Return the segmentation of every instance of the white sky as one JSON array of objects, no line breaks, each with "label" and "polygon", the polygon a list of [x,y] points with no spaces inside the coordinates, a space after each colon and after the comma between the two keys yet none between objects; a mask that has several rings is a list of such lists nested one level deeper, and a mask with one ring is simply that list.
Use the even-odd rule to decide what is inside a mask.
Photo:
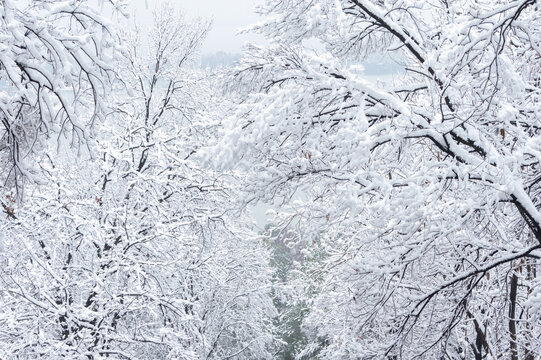
[{"label": "white sky", "polygon": [[[198,16],[213,20],[212,28],[204,44],[202,51],[204,53],[213,53],[219,51],[234,53],[240,52],[242,45],[248,41],[257,42],[261,39],[255,35],[236,35],[238,29],[246,27],[261,20],[259,16],[253,12],[256,4],[261,0],[171,0],[168,2],[183,10],[188,18]],[[135,18],[139,25],[143,27],[147,27],[151,24],[152,16],[152,10],[163,1],[159,0],[131,0],[132,5],[135,9]]]}]

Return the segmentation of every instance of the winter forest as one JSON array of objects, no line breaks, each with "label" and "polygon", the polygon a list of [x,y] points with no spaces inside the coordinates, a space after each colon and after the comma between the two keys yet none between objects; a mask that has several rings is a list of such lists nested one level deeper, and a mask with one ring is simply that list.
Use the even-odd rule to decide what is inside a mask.
[{"label": "winter forest", "polygon": [[[127,0],[0,0],[0,359],[113,359],[243,360],[541,359],[541,148],[541,5],[535,0],[258,0],[256,11],[262,20],[245,30],[266,39],[260,44],[245,44],[242,54],[227,66],[201,67],[201,50],[213,21],[181,11],[175,3],[156,6],[147,12],[152,24],[148,29],[132,21]],[[389,80],[376,80],[363,64],[374,58],[397,69]],[[257,227],[252,213],[266,211],[266,225]]]}]

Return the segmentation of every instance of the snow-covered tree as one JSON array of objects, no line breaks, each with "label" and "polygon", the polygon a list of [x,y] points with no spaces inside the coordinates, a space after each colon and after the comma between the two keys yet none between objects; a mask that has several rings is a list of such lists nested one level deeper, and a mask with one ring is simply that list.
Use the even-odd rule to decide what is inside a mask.
[{"label": "snow-covered tree", "polygon": [[164,8],[156,12],[155,25],[148,37],[148,49],[137,42],[137,36],[122,34],[126,57],[111,63],[122,82],[109,101],[117,106],[102,120],[96,120],[93,155],[89,160],[79,158],[76,165],[60,157],[41,157],[41,166],[51,182],[44,186],[28,186],[26,199],[18,208],[14,203],[7,219],[1,222],[0,289],[0,357],[69,359],[270,359],[269,346],[273,340],[271,319],[274,315],[266,251],[253,233],[242,226],[238,213],[232,213],[236,179],[233,175],[204,168],[198,160],[198,150],[213,140],[217,125],[213,116],[224,107],[213,92],[215,79],[189,68],[208,29],[208,24],[198,20],[193,22],[177,17],[173,8]]},{"label": "snow-covered tree", "polygon": [[2,163],[2,181],[10,187],[16,187],[20,196],[21,185],[26,176],[39,182],[39,167],[31,161],[33,153],[42,152],[46,137],[57,138],[77,152],[83,151],[88,141],[92,124],[102,119],[107,111],[106,107],[110,82],[115,72],[111,61],[118,50],[118,45],[112,21],[108,13],[121,18],[125,7],[123,0],[110,0],[106,2],[84,1],[51,1],[39,0],[33,1],[5,0],[0,3],[0,35],[2,39],[0,51],[0,114],[2,125],[0,136],[0,159]]},{"label": "snow-covered tree", "polygon": [[[534,358],[540,355],[541,290],[536,274],[541,253],[540,173],[541,143],[539,63],[541,34],[538,4],[531,0],[486,2],[482,1],[308,0],[269,0],[259,9],[268,19],[254,28],[269,38],[269,47],[251,47],[235,74],[231,87],[241,102],[225,137],[216,149],[217,163],[221,168],[236,167],[250,174],[245,180],[245,201],[290,201],[275,221],[285,228],[296,228],[305,243],[307,257],[312,252],[320,256],[306,281],[315,281],[321,288],[303,325],[314,337],[323,336],[329,345],[318,355],[325,359],[408,358]],[[375,52],[400,63],[406,71],[387,84],[369,82],[360,65],[365,57]]]}]

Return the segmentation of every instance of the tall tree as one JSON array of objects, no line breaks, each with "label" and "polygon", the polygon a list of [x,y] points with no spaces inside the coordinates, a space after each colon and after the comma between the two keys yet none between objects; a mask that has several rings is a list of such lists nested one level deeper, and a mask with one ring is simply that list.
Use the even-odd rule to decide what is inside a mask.
[{"label": "tall tree", "polygon": [[[268,20],[254,28],[269,38],[270,46],[251,48],[234,75],[232,86],[241,104],[216,152],[219,167],[239,167],[247,172],[245,201],[298,198],[287,206],[276,221],[284,227],[295,225],[306,243],[306,253],[324,254],[312,269],[311,278],[323,282],[304,327],[328,340],[328,347],[319,354],[323,358],[468,358],[533,356],[539,352],[539,280],[535,275],[541,248],[541,214],[539,210],[541,142],[539,116],[539,19],[536,1],[438,1],[434,2],[346,0],[269,0],[259,8]],[[359,68],[366,55],[376,52],[401,63],[406,72],[387,85],[370,82]]]},{"label": "tall tree", "polygon": [[208,30],[208,23],[199,20],[192,22],[178,17],[172,8],[164,8],[156,12],[155,26],[149,35],[147,50],[129,33],[122,35],[125,58],[116,58],[113,64],[121,81],[109,100],[116,105],[108,116],[95,123],[94,156],[87,160],[80,157],[75,165],[62,157],[42,157],[41,165],[50,182],[45,186],[29,186],[27,198],[21,206],[13,206],[7,220],[0,223],[2,234],[0,262],[0,303],[4,304],[0,319],[0,357],[98,359],[237,359],[270,358],[269,347],[273,340],[271,318],[275,314],[269,290],[270,275],[266,270],[267,254],[252,232],[243,227],[233,211],[234,176],[202,167],[198,157],[198,150],[212,141],[217,125],[213,117],[221,103],[212,101],[213,78],[189,68]]}]

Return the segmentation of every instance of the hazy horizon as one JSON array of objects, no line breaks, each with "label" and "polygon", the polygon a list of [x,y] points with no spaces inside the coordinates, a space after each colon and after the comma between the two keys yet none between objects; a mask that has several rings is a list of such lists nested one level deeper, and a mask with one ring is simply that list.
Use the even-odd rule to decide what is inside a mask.
[{"label": "hazy horizon", "polygon": [[[234,54],[240,53],[243,45],[247,42],[260,41],[262,38],[254,34],[237,34],[239,29],[245,28],[260,21],[259,16],[253,11],[259,0],[237,0],[231,1],[207,0],[203,2],[199,2],[187,0],[178,0],[173,3],[175,7],[183,11],[188,18],[200,17],[212,20],[212,27],[205,41],[201,50],[202,54],[221,52]],[[152,10],[157,6],[166,1],[156,0],[134,0],[130,3],[133,9],[135,21],[143,28],[151,25],[152,17]]]}]

